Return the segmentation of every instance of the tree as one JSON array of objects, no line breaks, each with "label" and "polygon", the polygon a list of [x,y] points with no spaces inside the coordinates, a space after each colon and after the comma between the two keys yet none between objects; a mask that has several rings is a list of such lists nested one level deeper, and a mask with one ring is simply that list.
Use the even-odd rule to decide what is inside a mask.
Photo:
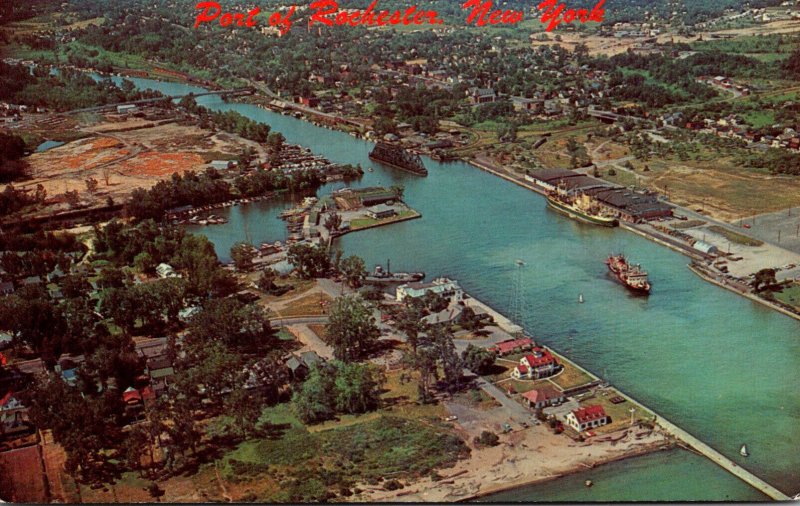
[{"label": "tree", "polygon": [[427,338],[437,357],[444,373],[444,380],[448,388],[453,390],[458,388],[463,374],[463,362],[456,352],[452,332],[446,327],[442,325],[437,325],[429,328]]},{"label": "tree", "polygon": [[499,437],[495,433],[485,430],[481,432],[480,436],[476,436],[473,441],[475,445],[490,446],[496,446],[499,442]]},{"label": "tree", "polygon": [[272,292],[275,288],[275,281],[278,275],[276,271],[272,268],[268,268],[262,271],[257,281],[257,285],[259,289],[263,291],[268,293]]},{"label": "tree", "polygon": [[494,353],[490,352],[485,349],[476,347],[471,344],[469,344],[466,350],[462,354],[462,358],[465,367],[477,374],[482,375],[489,371],[495,361],[495,357]]},{"label": "tree", "polygon": [[420,334],[426,331],[426,326],[422,320],[423,316],[422,310],[418,305],[412,304],[408,304],[400,310],[396,319],[399,330],[406,334],[409,343],[412,347],[413,352],[416,353]]},{"label": "tree", "polygon": [[80,198],[77,190],[73,190],[65,192],[64,197],[66,201],[70,207],[74,208],[78,206],[80,202]]},{"label": "tree", "polygon": [[304,423],[317,423],[333,418],[335,411],[331,395],[334,391],[335,373],[336,369],[334,365],[317,363],[312,367],[306,380],[301,387],[293,396],[293,406],[298,415]]},{"label": "tree", "polygon": [[230,414],[234,420],[234,425],[239,432],[239,435],[244,438],[254,433],[257,423],[262,411],[262,405],[256,397],[252,395],[244,388],[237,388],[225,398],[225,402],[226,412]]},{"label": "tree", "polygon": [[97,190],[99,185],[98,181],[93,177],[90,177],[85,180],[85,183],[87,190],[90,194],[94,194]]},{"label": "tree", "polygon": [[355,289],[362,286],[367,274],[364,259],[354,255],[341,260],[340,270],[348,286]]},{"label": "tree", "polygon": [[751,285],[756,292],[760,292],[765,288],[769,286],[773,285],[777,283],[776,277],[776,273],[775,269],[769,268],[759,270],[755,275]]},{"label": "tree", "polygon": [[396,184],[398,185],[393,185],[390,187],[390,191],[395,195],[398,200],[402,200],[402,199],[404,195],[405,187],[401,184]]},{"label": "tree", "polygon": [[358,360],[375,344],[380,334],[373,317],[371,308],[358,296],[344,296],[335,300],[331,308],[329,322],[327,326],[327,331],[329,344],[334,348],[334,354],[337,359],[348,362]]},{"label": "tree", "polygon": [[335,383],[336,392],[335,399],[335,405],[338,412],[351,414],[362,413],[376,409],[379,405],[381,388],[385,378],[381,371],[371,364],[344,364],[338,366]]},{"label": "tree", "polygon": [[324,224],[325,228],[332,232],[337,231],[341,227],[342,221],[342,216],[335,212],[331,212],[327,217]]},{"label": "tree", "polygon": [[190,342],[199,344],[208,343],[222,343],[225,347],[256,352],[266,348],[274,334],[268,318],[261,307],[254,305],[247,305],[233,298],[211,299],[206,303],[202,311],[194,316],[189,325],[187,338]]},{"label": "tree", "polygon": [[230,253],[237,270],[242,271],[249,271],[252,267],[252,263],[255,256],[255,249],[252,244],[242,242],[234,244],[231,248]]},{"label": "tree", "polygon": [[305,244],[295,244],[290,247],[288,254],[288,260],[297,270],[300,276],[306,279],[309,279],[323,276],[330,267],[330,258],[326,249],[321,246],[312,246]]}]

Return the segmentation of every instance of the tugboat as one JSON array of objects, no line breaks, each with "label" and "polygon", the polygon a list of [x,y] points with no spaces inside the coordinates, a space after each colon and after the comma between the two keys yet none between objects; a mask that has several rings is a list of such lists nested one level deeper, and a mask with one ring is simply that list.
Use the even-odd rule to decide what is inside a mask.
[{"label": "tugboat", "polygon": [[420,176],[427,176],[428,172],[419,156],[409,152],[401,147],[382,142],[378,142],[373,150],[369,154],[370,159],[407,171]]},{"label": "tugboat", "polygon": [[616,217],[606,213],[589,197],[583,194],[574,197],[558,191],[553,191],[547,194],[547,200],[548,206],[555,210],[572,218],[586,223],[608,227],[614,227],[618,225]]},{"label": "tugboat", "polygon": [[611,254],[605,262],[611,272],[615,274],[618,279],[627,287],[633,291],[646,294],[650,292],[651,286],[648,280],[647,272],[641,269],[640,265],[629,264],[624,255],[615,255]]},{"label": "tugboat", "polygon": [[385,271],[381,265],[376,265],[372,274],[366,276],[365,281],[367,284],[378,285],[396,284],[415,282],[421,281],[425,276],[424,272],[409,273],[405,272],[392,273],[390,270],[390,263],[387,259],[387,267]]}]

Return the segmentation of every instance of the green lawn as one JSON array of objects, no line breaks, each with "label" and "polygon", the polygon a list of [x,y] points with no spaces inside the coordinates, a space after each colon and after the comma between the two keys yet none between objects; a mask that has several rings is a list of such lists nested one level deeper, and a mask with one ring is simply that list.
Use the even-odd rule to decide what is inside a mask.
[{"label": "green lawn", "polygon": [[377,220],[370,218],[362,218],[351,220],[351,230],[353,231],[380,224],[387,224],[407,219],[419,215],[415,210],[406,210],[392,217],[381,220]]},{"label": "green lawn", "polygon": [[785,288],[780,292],[774,293],[775,298],[779,301],[787,305],[800,309],[800,284],[795,283],[790,286]]},{"label": "green lawn", "polygon": [[746,122],[756,128],[761,128],[766,126],[770,126],[776,123],[775,113],[773,110],[764,110],[752,111],[742,114]]},{"label": "green lawn", "polygon": [[731,242],[742,245],[756,247],[761,246],[765,243],[761,241],[727,229],[718,225],[713,225],[708,227],[708,230],[723,236]]}]

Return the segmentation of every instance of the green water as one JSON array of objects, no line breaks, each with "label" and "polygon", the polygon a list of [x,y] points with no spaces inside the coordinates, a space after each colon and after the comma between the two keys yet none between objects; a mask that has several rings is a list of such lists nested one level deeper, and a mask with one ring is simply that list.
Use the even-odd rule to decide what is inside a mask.
[{"label": "green water", "polygon": [[[628,232],[583,225],[551,212],[540,196],[462,163],[441,164],[425,159],[431,176],[422,178],[377,165],[366,158],[371,145],[347,135],[244,104],[226,103],[215,97],[203,97],[197,101],[216,110],[234,110],[270,125],[290,142],[306,146],[336,162],[377,167],[356,185],[405,184],[407,202],[424,215],[422,219],[345,236],[337,244],[349,254],[359,254],[371,265],[391,258],[393,270],[423,270],[431,275],[445,275],[458,279],[467,292],[508,314],[517,258],[524,260],[521,322],[539,341],[561,351],[788,494],[800,493],[800,395],[798,391],[800,346],[799,323],[699,279],[686,268],[687,258]],[[609,465],[599,470],[608,490],[598,483],[589,493],[607,493],[602,500],[751,500],[757,493],[715,465],[692,454],[678,451]],[[197,228],[214,242],[221,258],[228,259],[230,245],[248,237],[255,243],[286,238],[281,221],[274,217],[288,203],[277,201],[226,209],[229,225]],[[649,297],[634,296],[608,276],[603,261],[611,251],[622,251],[649,271],[654,290]],[[513,492],[515,499],[560,500],[553,485],[540,485]],[[183,85],[133,79],[136,84],[170,93],[200,89]],[[737,454],[742,443],[747,443],[752,455],[746,460]],[[321,194],[341,186],[341,182],[323,189]],[[578,294],[583,293],[586,303],[577,304]]]},{"label": "green water", "polygon": [[[653,501],[766,501],[770,499],[732,476],[711,480],[696,480],[691,477],[715,475],[717,466],[708,460],[681,450],[666,451],[618,462],[534,486],[499,493],[482,498],[478,502],[550,501],[555,502],[601,502],[624,501],[638,502]],[[592,480],[592,487],[586,487],[585,480]],[[681,482],[680,486],[676,488],[676,482]]]}]

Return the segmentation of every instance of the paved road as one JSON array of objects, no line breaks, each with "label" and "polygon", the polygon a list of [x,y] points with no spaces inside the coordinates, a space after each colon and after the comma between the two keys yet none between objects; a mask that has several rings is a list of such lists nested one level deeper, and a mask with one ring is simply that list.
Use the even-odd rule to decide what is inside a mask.
[{"label": "paved road", "polygon": [[314,351],[320,356],[326,359],[332,359],[334,355],[333,353],[333,349],[323,341],[306,325],[292,325],[290,329],[304,345],[300,351]]},{"label": "paved road", "polygon": [[[509,413],[510,419],[518,423],[525,421],[529,421],[533,414],[522,405],[504,394],[502,390],[488,382],[483,377],[476,377],[475,384],[489,395],[498,401]],[[464,375],[467,377],[473,377],[474,373],[464,368]]]}]

